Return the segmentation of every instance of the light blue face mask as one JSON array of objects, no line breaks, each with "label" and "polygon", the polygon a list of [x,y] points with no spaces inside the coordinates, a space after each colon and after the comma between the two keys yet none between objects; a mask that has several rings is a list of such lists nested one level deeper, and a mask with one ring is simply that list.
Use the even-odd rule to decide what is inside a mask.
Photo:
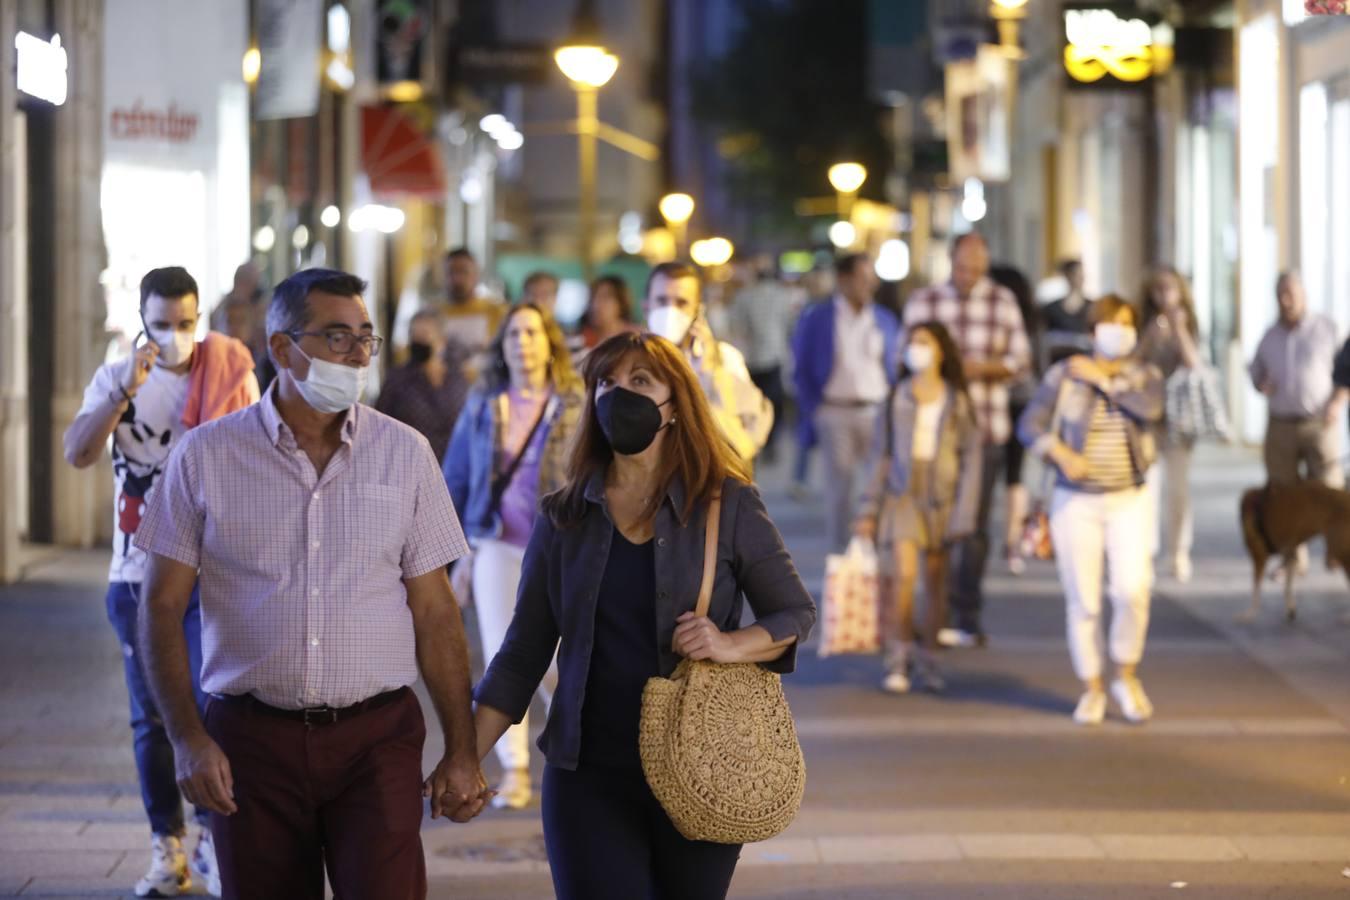
[{"label": "light blue face mask", "polygon": [[354,367],[309,357],[296,343],[296,348],[310,363],[308,375],[303,381],[291,374],[292,381],[308,404],[320,413],[333,414],[345,412],[358,402],[364,393],[369,373],[369,366]]}]

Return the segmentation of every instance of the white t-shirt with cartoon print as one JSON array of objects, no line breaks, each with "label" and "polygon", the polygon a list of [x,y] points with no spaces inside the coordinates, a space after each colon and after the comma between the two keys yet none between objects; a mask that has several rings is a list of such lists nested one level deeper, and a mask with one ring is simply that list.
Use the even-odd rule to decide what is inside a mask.
[{"label": "white t-shirt with cartoon print", "polygon": [[[115,490],[113,551],[109,575],[110,581],[139,583],[144,579],[146,554],[133,545],[133,538],[143,516],[149,496],[166,463],[175,442],[187,429],[182,420],[189,384],[189,374],[177,374],[155,364],[112,434],[112,460]],[[120,396],[118,385],[122,384],[131,361],[130,357],[100,366],[86,391],[80,414],[90,412],[105,402],[110,394]]]}]

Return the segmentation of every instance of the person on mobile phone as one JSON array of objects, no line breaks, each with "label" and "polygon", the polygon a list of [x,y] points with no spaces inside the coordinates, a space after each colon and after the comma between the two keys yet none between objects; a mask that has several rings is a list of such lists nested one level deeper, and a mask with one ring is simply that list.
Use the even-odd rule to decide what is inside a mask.
[{"label": "person on mobile phone", "polygon": [[670,341],[680,348],[698,377],[722,433],[745,462],[751,463],[766,443],[773,424],[773,406],[751,379],[742,353],[729,343],[717,340],[704,315],[701,279],[696,269],[682,262],[666,262],[655,267],[649,275],[644,302],[644,313],[649,331]]},{"label": "person on mobile phone", "polygon": [[[146,554],[132,544],[149,498],[177,441],[193,426],[254,403],[260,395],[251,353],[242,342],[215,332],[199,344],[196,339],[200,311],[197,284],[185,268],[169,267],[149,271],[140,284],[140,310],[144,331],[136,337],[131,356],[100,367],[86,390],[82,407],[63,437],[65,459],[81,469],[99,462],[110,439],[115,489],[115,526],[106,605],[108,616],[122,646],[137,768],[144,806],[152,833],[150,867],[135,886],[136,897],[171,897],[191,888],[193,872],[213,895],[220,892],[214,848],[204,809],[198,809],[196,819],[202,826],[190,866],[183,844],[186,828],[170,742],[145,680],[136,638],[137,607],[146,565]],[[199,607],[195,593],[182,623],[189,647],[193,687],[200,705],[201,632]]]}]

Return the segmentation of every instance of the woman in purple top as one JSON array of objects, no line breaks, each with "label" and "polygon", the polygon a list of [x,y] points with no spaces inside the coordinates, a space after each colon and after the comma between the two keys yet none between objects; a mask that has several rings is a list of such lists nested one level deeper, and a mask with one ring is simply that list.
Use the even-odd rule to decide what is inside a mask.
[{"label": "woman in purple top", "polygon": [[[492,346],[482,384],[471,393],[455,426],[442,469],[474,553],[457,564],[455,581],[460,594],[470,589],[475,602],[484,657],[490,660],[500,647],[514,608],[524,551],[534,524],[539,498],[563,485],[565,457],[584,398],[581,381],[573,370],[561,331],[548,313],[536,304],[524,303],[511,308]],[[519,809],[530,802],[532,791],[529,769],[528,720],[512,727],[495,747],[505,775],[494,805]],[[551,674],[539,689],[547,704],[557,676]]]}]

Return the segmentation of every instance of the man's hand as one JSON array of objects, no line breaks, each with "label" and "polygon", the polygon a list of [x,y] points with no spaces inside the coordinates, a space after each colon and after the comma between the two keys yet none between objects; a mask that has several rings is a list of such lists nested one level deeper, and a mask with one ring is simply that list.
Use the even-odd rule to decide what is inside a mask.
[{"label": "man's hand", "polygon": [[1090,473],[1090,465],[1085,457],[1065,444],[1057,441],[1050,453],[1050,458],[1064,475],[1072,481],[1078,482],[1086,478]]},{"label": "man's hand", "polygon": [[979,381],[1000,382],[1005,381],[1012,377],[1012,372],[1002,361],[988,361],[969,359],[965,359],[962,364],[964,373],[968,381],[974,382]]},{"label": "man's hand", "polygon": [[683,342],[691,357],[696,371],[709,371],[720,367],[720,354],[718,342],[705,316],[699,315],[694,320]]},{"label": "man's hand", "polygon": [[708,617],[698,617],[690,610],[678,617],[673,642],[674,651],[684,657],[697,661],[707,660],[719,663],[733,663],[741,661],[736,642],[730,635],[721,631]]},{"label": "man's hand", "polygon": [[424,783],[424,795],[430,799],[432,819],[445,815],[457,823],[466,823],[481,813],[487,803],[497,792],[488,789],[479,762],[471,758],[453,757],[448,755],[443,757],[434,770]]},{"label": "man's hand", "polygon": [[238,811],[234,801],[232,771],[227,758],[218,745],[204,731],[173,744],[177,783],[182,793],[193,805],[228,816]]},{"label": "man's hand", "polygon": [[122,386],[128,394],[134,395],[145,382],[155,363],[160,352],[158,345],[152,342],[148,342],[133,354],[122,382]]}]

